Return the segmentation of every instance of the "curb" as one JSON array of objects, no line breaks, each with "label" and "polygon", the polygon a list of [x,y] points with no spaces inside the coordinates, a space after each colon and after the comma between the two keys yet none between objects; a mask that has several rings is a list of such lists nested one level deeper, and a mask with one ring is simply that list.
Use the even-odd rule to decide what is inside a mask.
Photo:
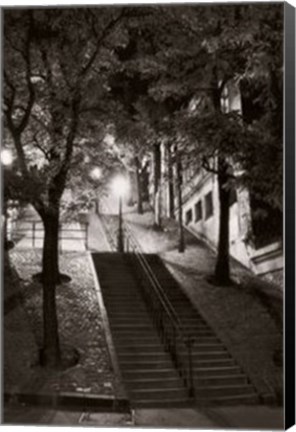
[{"label": "curb", "polygon": [[130,413],[130,402],[126,399],[117,399],[112,396],[105,396],[92,394],[68,392],[54,393],[44,393],[4,393],[3,401],[7,404],[10,403],[18,403],[38,407],[36,406],[51,408],[59,408],[75,410],[84,410],[91,409],[97,412],[109,412]]}]

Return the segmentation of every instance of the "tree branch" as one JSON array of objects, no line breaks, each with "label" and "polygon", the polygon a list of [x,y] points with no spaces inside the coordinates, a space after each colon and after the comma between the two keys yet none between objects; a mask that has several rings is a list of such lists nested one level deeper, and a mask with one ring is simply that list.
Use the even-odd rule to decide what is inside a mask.
[{"label": "tree branch", "polygon": [[97,38],[96,43],[96,47],[94,51],[90,57],[89,60],[79,73],[80,77],[81,77],[85,76],[94,63],[97,56],[101,47],[101,45],[104,40],[109,34],[110,32],[115,26],[123,17],[125,14],[125,10],[123,9],[116,18],[110,21],[107,25],[102,32],[103,33],[99,36],[95,27],[95,17],[91,14],[92,18],[91,22],[92,30],[95,35]]},{"label": "tree branch", "polygon": [[9,128],[9,129],[14,130],[15,126],[12,119],[12,114],[15,98],[16,90],[14,86],[10,80],[9,79],[7,74],[5,70],[4,71],[4,78],[5,82],[10,89],[11,91],[11,96],[9,97],[5,97],[4,95],[5,105],[6,103],[8,109],[4,110],[7,120]]},{"label": "tree branch", "polygon": [[50,136],[51,132],[51,131],[49,127],[45,122],[44,124],[44,121],[34,114],[32,114],[33,121],[34,119]]},{"label": "tree branch", "polygon": [[207,171],[216,175],[218,175],[219,171],[214,168],[215,167],[210,166],[208,159],[205,157],[203,157],[202,160],[202,168],[203,168]]},{"label": "tree branch", "polygon": [[34,87],[31,81],[31,43],[33,27],[34,26],[33,19],[33,12],[29,10],[29,28],[27,32],[27,36],[24,55],[26,71],[26,80],[29,93],[29,97],[26,109],[25,108],[25,113],[21,122],[18,128],[19,133],[22,133],[26,127],[28,123],[29,119],[35,100],[35,92]]},{"label": "tree branch", "polygon": [[48,151],[42,147],[43,146],[39,143],[38,136],[38,132],[36,132],[33,136],[33,141],[35,145],[44,155],[46,159],[46,160],[50,161],[50,156]]},{"label": "tree branch", "polygon": [[73,154],[74,140],[77,132],[79,117],[79,112],[80,96],[77,90],[73,98],[72,105],[72,112],[71,121],[68,134],[66,140],[66,150],[64,154],[62,163],[60,168],[58,172],[52,181],[53,188],[60,198],[62,194],[65,186],[66,178],[70,167],[72,152]]}]

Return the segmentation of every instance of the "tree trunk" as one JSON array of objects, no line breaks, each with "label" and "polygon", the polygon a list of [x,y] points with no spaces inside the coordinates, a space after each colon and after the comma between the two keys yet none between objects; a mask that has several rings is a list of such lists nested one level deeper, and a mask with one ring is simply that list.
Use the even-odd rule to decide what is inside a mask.
[{"label": "tree trunk", "polygon": [[167,143],[167,152],[168,160],[167,158],[168,164],[168,196],[169,216],[170,218],[174,218],[174,195],[173,174],[173,167],[171,149],[171,143]]},{"label": "tree trunk", "polygon": [[218,157],[218,179],[219,201],[220,206],[219,227],[219,232],[218,253],[215,270],[215,281],[221,285],[228,285],[231,281],[230,277],[229,254],[229,212],[230,194],[230,190],[227,186],[228,177],[227,172],[227,164],[222,157]]},{"label": "tree trunk", "polygon": [[55,211],[44,215],[43,220],[45,233],[43,251],[43,268],[42,272],[43,276],[43,319],[44,343],[42,355],[42,365],[50,367],[55,367],[59,365],[60,361],[60,351],[58,329],[58,324],[56,306],[56,278],[59,273],[58,268],[58,244],[59,222],[59,212]]},{"label": "tree trunk", "polygon": [[7,230],[8,226],[7,221],[8,214],[7,209],[7,201],[5,197],[4,196],[3,203],[2,215],[3,219],[2,230],[3,242],[4,250],[7,250],[8,248],[8,239]]},{"label": "tree trunk", "polygon": [[138,214],[143,214],[143,201],[142,196],[143,198],[142,190],[141,173],[140,168],[141,170],[139,159],[138,157],[135,157],[136,176],[137,192],[137,210]]},{"label": "tree trunk", "polygon": [[179,236],[178,252],[183,253],[185,250],[184,228],[183,226],[183,213],[182,192],[182,168],[180,159],[180,155],[178,149],[176,149],[176,157],[177,185],[178,207],[179,211],[178,212]]},{"label": "tree trunk", "polygon": [[154,160],[153,158],[154,166],[154,198],[153,196],[154,202],[154,222],[155,228],[160,229],[161,229],[162,222],[161,217],[161,189],[160,185],[161,181],[161,157],[160,144],[158,143],[154,145]]}]

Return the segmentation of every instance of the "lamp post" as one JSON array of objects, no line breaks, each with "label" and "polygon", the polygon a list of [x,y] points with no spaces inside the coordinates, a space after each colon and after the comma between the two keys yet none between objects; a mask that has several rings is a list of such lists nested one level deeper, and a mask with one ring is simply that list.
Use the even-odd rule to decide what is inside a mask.
[{"label": "lamp post", "polygon": [[[90,174],[92,179],[97,183],[98,183],[102,176],[102,169],[99,167],[94,167],[91,172]],[[95,212],[98,216],[99,214],[99,198],[97,190],[96,191],[95,208]]]},{"label": "lamp post", "polygon": [[124,252],[124,235],[123,231],[122,210],[122,202],[123,196],[127,193],[129,186],[127,180],[122,176],[117,176],[113,181],[112,186],[114,193],[118,196],[119,200],[119,210],[118,214],[119,220],[118,226],[117,247],[117,251],[121,253]]},{"label": "lamp post", "polygon": [[[2,226],[4,238],[4,248],[8,248],[9,247],[8,234],[8,221],[7,196],[6,198],[4,193],[3,202],[3,224]],[[7,169],[11,167],[13,163],[13,155],[10,149],[3,149],[1,152],[1,164],[3,165],[4,169]]]}]

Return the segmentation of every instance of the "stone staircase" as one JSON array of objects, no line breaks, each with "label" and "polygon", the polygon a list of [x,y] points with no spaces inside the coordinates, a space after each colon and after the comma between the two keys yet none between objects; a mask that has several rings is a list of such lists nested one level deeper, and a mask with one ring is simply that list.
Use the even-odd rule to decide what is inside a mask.
[{"label": "stone staircase", "polygon": [[259,403],[259,397],[246,375],[231,356],[224,345],[218,338],[211,328],[195,308],[187,296],[167,269],[159,256],[152,254],[146,254],[145,257],[156,277],[174,308],[184,328],[185,334],[192,335],[194,339],[192,354],[195,394],[195,398],[199,403],[236,404],[252,404]]},{"label": "stone staircase", "polygon": [[131,402],[132,406],[143,407],[185,406],[189,404],[188,393],[183,381],[174,367],[170,356],[165,350],[150,319],[144,302],[141,297],[140,291],[137,286],[137,280],[131,271],[124,255],[116,253],[98,253],[92,255],[98,276],[106,309],[108,314],[111,331],[123,380]]},{"label": "stone staircase", "polygon": [[[132,405],[138,407],[186,406],[190,403],[188,391],[173,364],[169,353],[165,351],[142,298],[141,294],[139,268],[135,266],[132,254],[104,253],[93,254],[93,260],[97,271],[105,305],[123,379]],[[145,254],[146,259],[174,307],[181,321],[185,334],[192,335],[195,340],[192,351],[192,358],[195,394],[196,401],[201,404],[251,404],[259,402],[259,398],[253,386],[210,327],[196,310],[166,268],[158,256]],[[188,353],[181,349],[182,354],[186,360]]]}]

